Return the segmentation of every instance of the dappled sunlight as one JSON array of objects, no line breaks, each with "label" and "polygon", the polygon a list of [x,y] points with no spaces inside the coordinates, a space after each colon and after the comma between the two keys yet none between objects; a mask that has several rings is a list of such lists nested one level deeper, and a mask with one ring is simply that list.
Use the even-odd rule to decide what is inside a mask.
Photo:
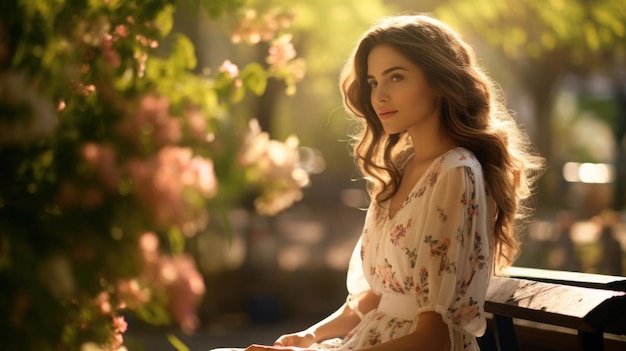
[{"label": "dappled sunlight", "polygon": [[311,257],[310,250],[306,246],[302,245],[292,245],[287,247],[286,247],[279,250],[277,259],[280,268],[286,271],[293,271],[304,268],[306,267]]},{"label": "dappled sunlight", "polygon": [[564,211],[558,214],[556,221],[546,220],[535,220],[527,226],[527,235],[522,238],[523,245],[521,255],[515,265],[519,267],[527,267],[601,274],[622,275],[626,268],[626,261],[623,254],[626,250],[626,217],[621,213],[610,210],[604,210],[597,216],[578,218],[574,217],[574,212]]},{"label": "dappled sunlight", "polygon": [[204,235],[198,238],[198,264],[201,271],[206,272],[218,272],[226,270],[235,270],[241,268],[245,261],[247,250],[245,240],[240,237],[232,238],[230,242],[228,238],[224,238],[220,235]]},{"label": "dappled sunlight", "polygon": [[571,230],[570,234],[573,241],[580,244],[586,244],[595,242],[598,238],[600,234],[600,228],[596,222],[589,220],[585,221],[580,221],[573,224]]},{"label": "dappled sunlight", "polygon": [[277,225],[282,237],[291,242],[312,245],[318,244],[324,240],[326,233],[326,229],[321,221],[311,220],[291,220],[279,219]]},{"label": "dappled sunlight", "polygon": [[335,270],[341,271],[345,271],[347,269],[355,243],[353,240],[346,240],[342,242],[331,247],[326,251],[325,256],[325,262],[326,266]]},{"label": "dappled sunlight", "polygon": [[368,197],[367,192],[363,189],[345,189],[341,191],[340,196],[342,203],[347,206],[353,208],[366,208],[368,201]]},{"label": "dappled sunlight", "polygon": [[563,176],[566,181],[571,182],[594,183],[604,184],[605,183],[612,183],[615,179],[615,169],[613,165],[601,163],[589,163],[567,162],[563,168]]},{"label": "dappled sunlight", "polygon": [[221,233],[217,223],[210,227],[209,232],[198,236],[196,245],[198,264],[200,271],[211,274],[226,271],[235,271],[252,267],[256,270],[271,272],[277,269],[283,272],[313,271],[318,270],[346,271],[350,257],[363,223],[364,212],[360,210],[340,204],[324,208],[296,207],[278,215],[272,219],[257,215],[242,208],[229,211],[228,216],[231,227],[230,234]]}]

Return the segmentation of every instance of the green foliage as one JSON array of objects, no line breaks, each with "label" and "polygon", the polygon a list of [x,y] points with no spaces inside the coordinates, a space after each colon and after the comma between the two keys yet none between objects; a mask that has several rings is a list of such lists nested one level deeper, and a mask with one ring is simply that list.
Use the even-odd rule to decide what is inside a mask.
[{"label": "green foliage", "polygon": [[[626,7],[621,0],[598,0],[594,1],[576,0],[528,0],[524,1],[506,0],[449,0],[434,10],[436,16],[466,35],[477,35],[484,39],[501,53],[515,77],[515,81],[531,96],[536,133],[534,137],[538,150],[548,161],[547,174],[542,179],[541,189],[537,194],[540,205],[548,207],[566,205],[557,203],[561,198],[554,195],[559,191],[556,180],[562,178],[558,166],[554,167],[550,164],[560,157],[566,159],[592,159],[590,153],[579,147],[564,147],[560,144],[578,143],[582,140],[573,140],[571,135],[559,130],[558,122],[554,121],[554,106],[562,78],[567,75],[583,77],[597,75],[610,81],[616,86],[624,85],[623,75],[615,72],[621,71],[626,53]],[[616,108],[620,105],[607,100],[595,116],[610,126],[618,139],[623,137],[623,131],[615,121],[619,117]],[[563,142],[555,142],[559,136],[564,137]],[[570,111],[571,116],[575,116],[578,111]]]},{"label": "green foliage", "polygon": [[[248,116],[233,116],[230,111],[248,90],[257,95],[264,93],[268,77],[276,77],[277,67],[251,62],[241,71],[226,63],[213,76],[194,74],[197,62],[193,43],[181,33],[172,33],[177,0],[111,0],[107,1],[23,0],[0,2],[0,210],[0,327],[3,331],[2,347],[18,350],[39,350],[120,349],[126,325],[122,315],[131,315],[154,324],[179,323],[186,332],[194,328],[195,318],[189,314],[205,290],[202,280],[185,250],[187,240],[205,229],[210,215],[217,218],[251,188],[265,198],[266,192],[279,197],[272,182],[290,185],[285,191],[299,192],[302,185],[291,176],[299,168],[296,156],[275,175],[271,150],[255,144],[260,131],[247,129]],[[241,0],[203,1],[212,16],[230,14],[241,5]],[[264,184],[255,183],[241,175],[258,167],[259,160],[265,162]],[[255,157],[243,165],[239,156],[253,149]],[[273,214],[294,202],[282,202]],[[292,155],[298,155],[292,146],[283,146]],[[284,145],[272,139],[275,148]],[[289,65],[291,58],[280,64]],[[287,74],[278,78],[291,79]]]},{"label": "green foliage", "polygon": [[548,52],[565,50],[574,61],[581,64],[599,52],[619,48],[623,51],[626,45],[626,6],[619,0],[582,1],[578,0],[551,0],[547,1],[535,0],[522,1],[508,0],[504,1],[492,0],[450,0],[435,11],[437,17],[462,30],[469,30],[482,35],[492,44],[500,46],[505,53],[511,57],[526,56],[537,58]]},{"label": "green foliage", "polygon": [[244,68],[241,73],[241,76],[244,81],[244,86],[250,90],[257,95],[262,95],[266,89],[267,83],[267,77],[266,73],[264,69],[260,64],[256,63],[251,63]]},{"label": "green foliage", "polygon": [[238,9],[243,6],[246,2],[246,0],[200,0],[202,4],[207,11],[211,17],[216,18],[225,13],[232,12]]}]

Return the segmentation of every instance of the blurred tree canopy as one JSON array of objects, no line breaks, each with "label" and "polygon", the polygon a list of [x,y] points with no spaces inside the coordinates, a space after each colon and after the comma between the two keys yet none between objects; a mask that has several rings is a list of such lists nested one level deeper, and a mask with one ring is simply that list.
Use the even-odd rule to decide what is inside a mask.
[{"label": "blurred tree canopy", "polygon": [[[569,73],[584,76],[599,74],[609,77],[613,80],[615,108],[599,117],[608,122],[614,132],[616,145],[623,145],[626,129],[626,108],[624,88],[626,84],[626,75],[623,68],[626,63],[626,5],[621,0],[524,0],[450,0],[435,9],[437,17],[463,32],[480,36],[499,50],[532,98],[534,105],[534,119],[537,133],[535,140],[540,153],[548,158],[549,170],[543,180],[545,187],[540,190],[540,198],[543,203],[552,204],[559,196],[554,196],[555,184],[560,176],[560,165],[551,163],[553,129],[551,116],[555,94],[562,78]],[[618,187],[615,206],[619,208],[624,205],[625,189]],[[626,159],[623,147],[618,147],[616,164],[624,164]],[[617,179],[626,179],[626,169],[618,167]]]}]

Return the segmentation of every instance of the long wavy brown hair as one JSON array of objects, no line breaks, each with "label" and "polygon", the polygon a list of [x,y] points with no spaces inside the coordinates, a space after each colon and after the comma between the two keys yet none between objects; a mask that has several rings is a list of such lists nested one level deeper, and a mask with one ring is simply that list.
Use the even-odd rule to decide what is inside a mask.
[{"label": "long wavy brown hair", "polygon": [[402,176],[400,167],[412,152],[412,143],[407,132],[395,134],[386,134],[372,106],[370,99],[370,87],[367,81],[367,62],[370,51],[380,44],[390,45],[423,71],[429,84],[441,94],[441,122],[446,131],[456,144],[473,152],[482,166],[488,192],[494,200],[496,207],[494,235],[495,258],[498,266],[510,264],[520,251],[515,232],[516,219],[529,212],[522,202],[531,195],[533,183],[543,167],[543,159],[532,152],[531,144],[525,132],[520,129],[506,105],[500,91],[477,63],[473,49],[445,24],[427,15],[403,15],[383,19],[364,34],[343,68],[340,81],[345,109],[360,122],[361,127],[354,136],[353,153],[364,177],[368,182],[368,191],[374,200],[380,202],[390,199],[398,189]]}]

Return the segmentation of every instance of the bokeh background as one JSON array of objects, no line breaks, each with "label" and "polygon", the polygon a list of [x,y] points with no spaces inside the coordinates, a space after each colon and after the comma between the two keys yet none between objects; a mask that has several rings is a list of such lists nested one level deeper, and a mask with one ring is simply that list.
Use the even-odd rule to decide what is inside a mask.
[{"label": "bokeh background", "polygon": [[[343,110],[338,84],[338,73],[361,33],[382,16],[406,12],[428,12],[450,24],[475,48],[481,64],[501,86],[510,107],[548,164],[529,206],[535,208],[533,218],[520,229],[522,252],[515,266],[624,276],[626,241],[626,7],[622,0],[387,0],[282,0],[212,1],[172,1],[170,36],[184,35],[195,49],[196,64],[185,67],[187,73],[206,78],[229,73],[225,60],[241,69],[252,61],[268,71],[261,79],[267,84],[255,94],[255,83],[241,75],[247,94],[221,107],[240,126],[253,117],[269,139],[286,142],[292,134],[299,138],[298,163],[310,179],[302,189],[302,199],[270,215],[255,205],[256,192],[242,186],[259,180],[243,180],[250,168],[219,170],[229,162],[219,160],[214,144],[194,143],[193,152],[213,157],[216,176],[233,195],[223,197],[219,211],[209,200],[209,222],[193,233],[169,242],[165,249],[189,257],[204,286],[194,296],[197,321],[185,334],[170,323],[154,323],[158,314],[138,316],[123,312],[128,323],[125,346],[131,350],[200,350],[226,343],[270,342],[282,332],[293,331],[334,311],[345,300],[345,270],[364,218],[368,195],[350,153],[349,141],[355,125]],[[16,239],[7,233],[16,220],[7,210],[16,192],[4,191],[0,197],[3,225],[0,229],[0,268],[8,282],[18,287],[12,290],[5,283],[4,306],[7,310],[22,286],[7,278],[19,263],[14,250]],[[234,140],[241,135],[212,125],[208,116],[210,133],[217,140]],[[6,15],[1,23],[8,27],[0,38],[0,49],[14,47]],[[272,55],[290,62],[289,73],[273,71]],[[186,48],[164,42],[159,50],[175,52]],[[171,97],[172,110],[185,93],[196,94],[201,88]],[[20,67],[0,58],[5,73]],[[157,228],[156,237],[172,239],[171,229],[160,234]],[[1,117],[10,120],[11,109],[4,109]],[[271,40],[263,39],[264,31],[273,33]],[[146,201],[168,202],[157,196]],[[152,77],[152,83],[158,87],[161,78]],[[212,106],[198,102],[201,111]],[[233,151],[222,157],[238,158]],[[2,182],[15,181],[7,175]],[[119,65],[131,65],[131,58]],[[62,100],[60,93],[50,100]],[[241,185],[246,191],[233,191]],[[219,12],[206,11],[214,6]],[[88,293],[96,296],[99,288]]]},{"label": "bokeh background", "polygon": [[[615,1],[488,1],[482,0],[436,1],[328,1],[266,2],[287,7],[295,13],[293,29],[295,49],[307,61],[307,74],[294,97],[271,93],[282,88],[280,83],[270,83],[268,93],[245,106],[279,139],[295,132],[303,144],[316,149],[324,159],[325,171],[315,175],[301,202],[272,219],[241,213],[242,232],[236,234],[235,249],[206,244],[207,252],[199,252],[200,268],[205,270],[209,287],[221,287],[209,292],[204,314],[211,323],[227,323],[240,318],[244,321],[268,322],[297,317],[314,320],[340,305],[345,297],[344,274],[351,250],[360,232],[367,198],[350,154],[346,135],[350,134],[352,124],[343,111],[337,85],[339,69],[362,31],[381,16],[405,12],[428,12],[446,21],[474,46],[481,63],[502,87],[509,105],[547,162],[547,170],[537,189],[537,195],[529,205],[535,208],[534,218],[520,233],[523,251],[515,266],[618,275],[623,275],[625,265],[626,231],[624,212],[626,197],[626,68],[625,5]],[[216,50],[212,43],[219,28],[216,24],[203,27],[201,21],[184,29],[196,35],[201,61],[210,66],[236,54],[228,49]],[[244,59],[255,53],[244,52]]]}]

